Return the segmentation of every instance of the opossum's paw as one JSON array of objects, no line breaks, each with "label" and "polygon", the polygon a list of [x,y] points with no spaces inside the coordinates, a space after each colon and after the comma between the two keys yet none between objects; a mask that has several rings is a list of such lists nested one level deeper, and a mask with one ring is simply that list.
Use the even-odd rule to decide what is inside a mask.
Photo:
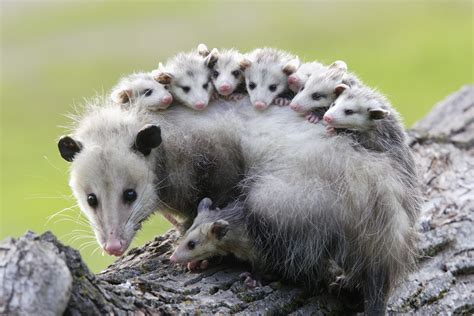
[{"label": "opossum's paw", "polygon": [[240,278],[242,279],[245,286],[250,289],[253,289],[259,286],[262,286],[261,282],[255,279],[254,278],[250,272],[244,272],[239,275]]},{"label": "opossum's paw", "polygon": [[188,271],[189,270],[193,272],[196,272],[200,270],[204,270],[208,268],[209,264],[209,261],[207,260],[201,260],[197,261],[192,261],[187,264]]},{"label": "opossum's paw", "polygon": [[329,136],[333,136],[336,135],[336,129],[333,127],[328,127],[330,126],[326,127],[326,131]]},{"label": "opossum's paw", "polygon": [[315,124],[319,122],[320,118],[313,112],[311,112],[306,115],[306,120],[307,118],[308,122]]},{"label": "opossum's paw", "polygon": [[291,100],[285,98],[279,97],[274,100],[273,104],[280,106],[288,106],[291,102]]},{"label": "opossum's paw", "polygon": [[220,97],[219,93],[215,91],[211,94],[210,100],[213,101],[218,100]]},{"label": "opossum's paw", "polygon": [[329,284],[329,292],[332,293],[339,293],[340,291],[346,287],[346,279],[345,275],[338,275],[333,282]]},{"label": "opossum's paw", "polygon": [[228,98],[228,100],[233,101],[238,101],[244,98],[245,96],[245,94],[238,93],[235,93],[231,94]]}]

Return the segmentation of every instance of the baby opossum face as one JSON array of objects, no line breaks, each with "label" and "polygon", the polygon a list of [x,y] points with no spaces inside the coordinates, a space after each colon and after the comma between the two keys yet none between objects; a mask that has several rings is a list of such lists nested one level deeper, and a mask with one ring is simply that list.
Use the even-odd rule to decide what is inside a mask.
[{"label": "baby opossum face", "polygon": [[305,84],[311,75],[315,74],[319,72],[324,71],[325,67],[321,63],[315,62],[311,62],[309,63],[305,63],[301,64],[296,72],[292,74],[288,77],[288,86],[293,92],[298,93]]},{"label": "baby opossum face", "polygon": [[290,108],[295,111],[302,114],[306,114],[311,111],[316,109],[329,107],[331,104],[344,89],[340,86],[347,69],[344,63],[340,68],[335,62],[329,67],[327,71],[317,72],[309,77],[305,85],[301,88],[299,92],[293,99],[290,105]]},{"label": "baby opossum face", "polygon": [[355,97],[349,93],[343,93],[334,103],[326,113],[323,118],[328,125],[328,127],[337,128],[342,128],[350,130],[359,131],[369,130],[374,125],[376,121],[386,118],[390,112],[383,108],[382,104],[378,100],[367,98],[359,98]]},{"label": "baby opossum face", "polygon": [[120,146],[109,146],[105,148],[94,144],[84,144],[69,137],[62,137],[58,144],[62,157],[69,161],[74,160],[71,170],[70,185],[81,210],[90,222],[100,246],[110,255],[121,256],[129,246],[135,234],[141,228],[141,222],[151,215],[157,206],[158,198],[155,190],[156,178],[151,164],[146,157],[161,141],[158,128],[152,125],[139,132],[135,143],[128,147]]},{"label": "baby opossum face", "polygon": [[213,49],[207,57],[206,62],[211,71],[211,76],[214,87],[219,94],[226,96],[232,94],[244,80],[244,72],[248,65],[243,55],[234,50],[224,51],[220,53],[217,49]]},{"label": "baby opossum face", "polygon": [[171,67],[171,69],[162,69],[155,72],[155,79],[162,84],[168,86],[170,91],[176,100],[186,106],[196,110],[202,110],[206,108],[209,102],[213,90],[210,78],[210,69],[205,65],[204,60],[200,55],[188,61],[183,67]]},{"label": "baby opossum face", "polygon": [[137,74],[124,78],[113,90],[111,96],[112,99],[115,103],[142,106],[147,108],[150,110],[162,110],[167,108],[171,105],[173,98],[171,94],[165,87],[154,80],[150,74]]},{"label": "baby opossum face", "polygon": [[251,102],[255,107],[256,109],[261,110],[267,109],[279,95],[287,90],[288,88],[287,78],[289,73],[285,73],[281,65],[256,64],[252,64],[245,70],[245,78],[247,89]]},{"label": "baby opossum face", "polygon": [[179,244],[170,258],[171,261],[175,263],[186,263],[192,261],[202,260],[220,255],[226,255],[227,253],[223,251],[221,246],[225,243],[224,239],[229,229],[229,223],[226,221],[221,219],[217,219],[209,212],[218,212],[218,210],[211,211],[210,207],[212,203],[211,199],[205,198],[199,203],[198,210],[198,214],[192,225],[181,239]]}]

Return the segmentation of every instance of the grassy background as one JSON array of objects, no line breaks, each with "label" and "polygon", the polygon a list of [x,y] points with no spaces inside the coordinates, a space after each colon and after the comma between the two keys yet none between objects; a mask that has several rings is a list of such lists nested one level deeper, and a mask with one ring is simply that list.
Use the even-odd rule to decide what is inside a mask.
[{"label": "grassy background", "polygon": [[[235,47],[243,51],[262,46],[274,46],[291,51],[308,61],[316,59],[328,63],[340,58],[367,83],[381,89],[401,112],[408,126],[420,118],[439,100],[462,85],[473,81],[473,1],[445,1],[354,2],[246,2],[125,2],[20,2],[1,2],[1,199],[0,238],[20,235],[29,229],[39,232],[51,230],[65,242],[75,247],[87,246],[81,253],[93,271],[99,271],[114,259],[100,255],[92,239],[73,239],[87,234],[88,228],[76,222],[80,212],[74,208],[47,222],[48,216],[75,204],[67,185],[68,165],[57,153],[56,140],[65,130],[58,126],[68,124],[64,114],[70,111],[73,104],[82,102],[83,98],[107,91],[121,75],[137,70],[151,70],[160,62],[180,50],[189,50],[202,41],[210,47]],[[159,216],[155,216],[142,230],[134,244],[141,244],[170,227]]]}]

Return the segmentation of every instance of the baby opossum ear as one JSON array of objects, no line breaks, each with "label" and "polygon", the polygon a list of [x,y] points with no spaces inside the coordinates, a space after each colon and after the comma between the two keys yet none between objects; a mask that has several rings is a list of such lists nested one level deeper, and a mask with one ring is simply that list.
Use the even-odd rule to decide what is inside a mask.
[{"label": "baby opossum ear", "polygon": [[291,60],[286,64],[284,65],[282,69],[284,73],[288,76],[296,72],[300,65],[300,63],[299,58],[296,58]]},{"label": "baby opossum ear", "polygon": [[78,141],[76,141],[72,138],[68,136],[63,136],[59,139],[58,143],[58,147],[60,154],[62,158],[69,162],[73,161],[76,154],[80,152],[82,148],[82,144]]},{"label": "baby opossum ear", "polygon": [[161,130],[159,126],[150,124],[147,124],[138,132],[134,144],[132,148],[140,152],[145,156],[150,154],[152,149],[157,147],[161,144],[162,140],[161,135]]},{"label": "baby opossum ear", "polygon": [[211,69],[214,67],[217,62],[219,58],[219,53],[217,49],[215,47],[208,55],[205,59],[205,64]]},{"label": "baby opossum ear", "polygon": [[335,69],[343,71],[347,71],[348,69],[347,65],[344,61],[338,60],[334,62],[328,67],[331,69]]},{"label": "baby opossum ear", "polygon": [[207,46],[204,44],[202,43],[198,45],[197,50],[198,54],[202,56],[203,57],[205,57],[209,55],[209,50]]},{"label": "baby opossum ear", "polygon": [[334,91],[336,95],[337,96],[338,96],[344,92],[345,90],[351,88],[348,85],[344,84],[340,84],[335,87]]},{"label": "baby opossum ear", "polygon": [[219,240],[220,240],[225,236],[229,229],[229,224],[227,221],[223,220],[219,220],[211,224],[211,233]]},{"label": "baby opossum ear", "polygon": [[249,67],[250,67],[252,63],[249,59],[245,58],[244,58],[240,61],[239,66],[242,71],[243,71]]},{"label": "baby opossum ear", "polygon": [[376,108],[378,109],[370,109],[368,110],[369,114],[369,118],[372,120],[378,120],[386,118],[389,114],[390,112],[381,108]]},{"label": "baby opossum ear", "polygon": [[133,91],[129,89],[125,90],[123,90],[114,92],[112,95],[112,100],[116,103],[123,104],[129,102],[132,97],[133,93]]},{"label": "baby opossum ear", "polygon": [[154,75],[154,79],[158,82],[163,85],[170,84],[174,78],[172,74],[167,72],[159,72]]},{"label": "baby opossum ear", "polygon": [[210,208],[212,204],[212,200],[209,198],[203,198],[200,202],[197,209],[198,213],[202,212],[203,211],[208,211]]}]

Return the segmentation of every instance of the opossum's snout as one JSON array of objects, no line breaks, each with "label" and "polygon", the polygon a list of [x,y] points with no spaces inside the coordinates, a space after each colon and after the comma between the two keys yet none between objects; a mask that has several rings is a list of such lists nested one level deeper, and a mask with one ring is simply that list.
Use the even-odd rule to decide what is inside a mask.
[{"label": "opossum's snout", "polygon": [[194,105],[194,108],[197,110],[202,110],[206,108],[207,104],[205,102],[201,101],[197,101]]},{"label": "opossum's snout", "polygon": [[323,117],[324,121],[330,124],[333,120],[332,116],[325,114]]},{"label": "opossum's snout", "polygon": [[225,82],[221,84],[218,89],[221,94],[226,95],[230,94],[232,91],[233,90],[231,84],[227,82]]},{"label": "opossum's snout", "polygon": [[288,85],[291,90],[296,93],[300,90],[301,86],[301,81],[298,77],[297,75],[293,74],[288,77]]},{"label": "opossum's snout", "polygon": [[299,113],[303,113],[306,112],[306,109],[301,105],[297,103],[292,102],[291,104],[290,102],[290,108],[295,111]]},{"label": "opossum's snout", "polygon": [[111,234],[105,243],[103,247],[106,253],[110,255],[116,256],[120,256],[124,253],[126,249],[124,240],[116,237],[111,233]]},{"label": "opossum's snout", "polygon": [[258,101],[257,100],[254,104],[255,108],[259,110],[263,110],[267,108],[269,105],[264,102]]},{"label": "opossum's snout", "polygon": [[173,99],[171,95],[172,94],[168,94],[164,96],[163,96],[160,103],[162,104],[160,105],[170,105],[172,103]]}]

